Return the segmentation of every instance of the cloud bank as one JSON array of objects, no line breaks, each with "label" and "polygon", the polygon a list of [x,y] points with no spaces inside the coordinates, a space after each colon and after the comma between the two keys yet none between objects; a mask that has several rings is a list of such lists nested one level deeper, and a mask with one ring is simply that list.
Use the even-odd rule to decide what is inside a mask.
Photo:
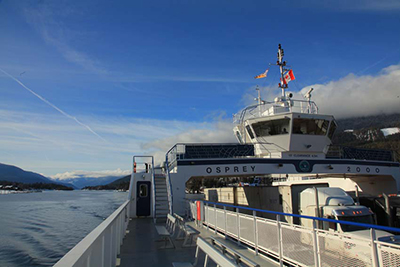
[{"label": "cloud bank", "polygon": [[118,168],[118,169],[114,170],[94,171],[87,171],[79,170],[61,173],[58,173],[54,175],[50,176],[50,178],[60,180],[74,179],[83,178],[93,178],[114,177],[120,177],[132,174],[130,170],[122,170]]},{"label": "cloud bank", "polygon": [[171,147],[177,143],[237,143],[232,130],[232,123],[225,121],[220,121],[216,122],[205,129],[194,129],[177,134],[166,138],[160,139],[146,143],[142,147],[144,150],[151,151],[155,158],[156,164],[161,164],[165,159],[165,154]]},{"label": "cloud bank", "polygon": [[366,75],[358,76],[360,75],[350,74],[336,81],[332,81],[325,84],[314,84],[303,88],[296,98],[301,98],[311,88],[315,89],[312,95],[312,99],[316,102],[319,108],[319,112],[323,114],[332,114],[338,118],[342,118],[364,116],[382,114],[391,114],[400,112],[400,65],[394,65],[383,69],[377,76]]}]

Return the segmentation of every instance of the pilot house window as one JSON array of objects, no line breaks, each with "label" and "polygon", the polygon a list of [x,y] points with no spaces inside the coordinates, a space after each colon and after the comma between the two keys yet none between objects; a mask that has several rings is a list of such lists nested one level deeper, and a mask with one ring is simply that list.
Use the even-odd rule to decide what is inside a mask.
[{"label": "pilot house window", "polygon": [[292,133],[295,134],[320,135],[326,135],[328,130],[329,122],[328,120],[318,119],[304,119],[298,118],[300,119],[294,119],[293,122],[293,128]]},{"label": "pilot house window", "polygon": [[331,124],[328,135],[329,138],[332,139],[334,133],[337,127],[336,123],[334,122],[336,121],[332,121]]},{"label": "pilot house window", "polygon": [[249,125],[248,126],[247,124],[246,129],[251,139],[254,139],[254,136],[252,131]]},{"label": "pilot house window", "polygon": [[274,120],[268,121],[264,121],[252,124],[252,126],[257,137],[269,136],[285,134],[288,134],[289,130],[290,120],[289,118],[285,118],[283,119]]}]

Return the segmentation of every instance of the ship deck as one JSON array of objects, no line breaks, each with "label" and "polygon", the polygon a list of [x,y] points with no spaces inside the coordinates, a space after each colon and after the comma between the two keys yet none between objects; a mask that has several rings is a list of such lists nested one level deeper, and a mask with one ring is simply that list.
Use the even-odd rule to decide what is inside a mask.
[{"label": "ship deck", "polygon": [[[127,229],[127,233],[123,241],[123,243],[119,257],[119,266],[123,267],[132,266],[172,266],[172,262],[189,262],[193,263],[195,259],[195,255],[196,247],[182,247],[183,241],[174,239],[175,249],[171,248],[163,248],[165,242],[161,241],[157,241],[159,238],[152,218],[141,218],[139,219],[132,219],[129,224]],[[244,249],[240,249],[240,253],[260,265],[270,267],[279,265],[279,264],[263,257],[257,256],[251,252]],[[205,228],[196,227],[194,223],[187,223],[200,232],[200,236],[206,240],[209,240],[211,236],[218,237],[215,233]],[[199,253],[199,260],[196,266],[203,266],[205,257],[204,253]]]}]

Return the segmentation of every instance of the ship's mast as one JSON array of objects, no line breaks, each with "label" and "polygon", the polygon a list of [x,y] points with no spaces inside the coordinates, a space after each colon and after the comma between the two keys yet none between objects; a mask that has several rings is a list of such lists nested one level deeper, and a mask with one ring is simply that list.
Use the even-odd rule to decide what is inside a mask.
[{"label": "ship's mast", "polygon": [[278,46],[278,50],[277,59],[278,57],[277,65],[280,67],[281,83],[279,83],[279,86],[282,90],[282,98],[285,99],[285,90],[288,86],[287,85],[284,81],[284,71],[286,71],[287,70],[283,67],[286,66],[286,62],[284,60],[283,62],[284,51],[281,46],[281,44],[279,44]]}]

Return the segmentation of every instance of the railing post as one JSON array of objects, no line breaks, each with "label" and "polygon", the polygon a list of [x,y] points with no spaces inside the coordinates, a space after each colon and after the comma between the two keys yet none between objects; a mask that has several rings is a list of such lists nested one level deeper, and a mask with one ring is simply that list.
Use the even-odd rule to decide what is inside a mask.
[{"label": "railing post", "polygon": [[227,235],[227,219],[226,206],[224,206],[224,229],[225,239]]},{"label": "railing post", "polygon": [[116,244],[116,248],[117,252],[116,253],[117,255],[120,254],[121,236],[122,228],[121,230],[120,217],[119,215],[115,221],[117,230]]},{"label": "railing post", "polygon": [[217,234],[217,217],[216,204],[214,204],[214,209],[215,223],[215,234]]},{"label": "railing post", "polygon": [[379,266],[378,260],[378,256],[377,249],[375,242],[376,238],[376,234],[375,229],[371,228],[370,230],[371,242],[371,250],[372,266],[377,267]]},{"label": "railing post", "polygon": [[209,230],[209,208],[208,203],[206,203],[207,213],[207,218],[205,220],[207,223],[207,230]]},{"label": "railing post", "polygon": [[239,209],[237,206],[236,210],[237,218],[237,234],[238,238],[237,242],[240,246],[240,220]]},{"label": "railing post", "polygon": [[103,232],[102,240],[102,244],[101,259],[101,267],[104,267],[105,265],[105,237],[106,231],[104,234]]},{"label": "railing post", "polygon": [[277,223],[277,226],[278,242],[279,260],[280,266],[283,267],[283,255],[282,236],[282,232],[280,220],[280,215],[277,215],[276,219]]},{"label": "railing post", "polygon": [[314,252],[314,260],[315,266],[319,267],[320,265],[320,257],[319,244],[316,227],[316,222],[313,218],[312,227],[313,244]]},{"label": "railing post", "polygon": [[255,254],[258,255],[258,233],[257,222],[256,211],[253,210],[253,214],[254,226],[254,236],[255,250]]},{"label": "railing post", "polygon": [[109,251],[108,251],[110,259],[109,260],[108,266],[113,266],[113,247],[114,241],[113,243],[114,237],[113,225],[112,224],[108,227],[110,227],[110,238]]}]

